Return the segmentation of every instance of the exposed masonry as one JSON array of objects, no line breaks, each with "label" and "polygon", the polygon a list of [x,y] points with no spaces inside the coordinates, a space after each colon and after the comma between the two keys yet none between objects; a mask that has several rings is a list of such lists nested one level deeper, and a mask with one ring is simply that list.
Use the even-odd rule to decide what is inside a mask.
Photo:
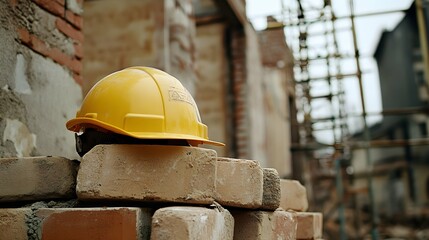
[{"label": "exposed masonry", "polygon": [[20,2],[14,7],[18,21],[18,38],[21,43],[43,56],[51,59],[70,70],[73,74],[73,76],[77,83],[82,84],[82,79],[81,75],[82,69],[82,65],[81,61],[83,56],[82,45],[83,41],[82,24],[83,24],[82,17],[74,12],[82,12],[81,7],[73,12],[66,7],[71,4],[75,9],[80,5],[76,3],[68,3],[77,1],[67,0],[67,6],[65,0],[46,1],[40,0],[33,0],[35,1]]},{"label": "exposed masonry", "polygon": [[0,0],[0,22],[2,26],[0,30],[0,44],[3,46],[0,51],[0,157],[23,157],[49,154],[64,155],[70,158],[77,157],[73,147],[73,137],[65,131],[64,122],[74,116],[81,100],[82,64],[83,53],[82,48],[83,41],[82,26],[82,0],[54,0],[50,1],[42,0]]},{"label": "exposed masonry", "polygon": [[[261,169],[257,162],[242,159],[216,158],[216,151],[193,147],[134,145],[101,145],[88,152],[80,165],[78,175],[85,174],[84,178],[77,176],[77,195],[68,193],[69,188],[58,188],[61,199],[54,199],[52,194],[48,194],[44,197],[25,186],[13,196],[14,189],[1,188],[0,197],[7,201],[0,202],[0,216],[6,216],[0,220],[0,239],[9,239],[14,235],[17,240],[24,239],[36,240],[43,239],[54,239],[63,234],[74,234],[84,240],[96,236],[115,236],[115,239],[170,239],[174,236],[184,239],[320,239],[322,235],[322,215],[318,213],[287,211],[280,207],[281,198],[286,198],[290,202],[300,201],[304,207],[308,204],[300,185],[296,181],[288,185],[290,189],[280,188],[280,179],[275,169]],[[56,157],[38,157],[36,158],[18,158],[15,163],[8,159],[0,158],[0,176],[16,172],[12,164],[19,164],[24,169],[47,163],[57,165],[65,171],[60,175],[72,175],[74,179],[58,177],[55,172],[41,168],[33,173],[39,178],[46,179],[44,186],[55,185],[68,186],[76,181],[75,168],[64,168],[64,161],[69,161],[73,167],[74,161]],[[203,201],[196,199],[206,188],[206,184],[213,185],[214,189],[205,192]],[[15,182],[22,182],[30,176],[26,174],[16,175]],[[263,189],[253,191],[248,184],[260,185]],[[219,189],[215,183],[227,180],[231,184],[225,183]],[[298,198],[294,195],[286,196],[285,192],[300,193]],[[25,198],[20,198],[24,191],[28,191]],[[191,180],[200,179],[204,185]],[[234,172],[244,177],[233,177]],[[190,193],[189,198],[183,198],[184,194]],[[250,182],[246,176],[254,175]],[[87,164],[94,161],[100,165]],[[225,170],[217,171],[218,166]],[[191,179],[187,186],[186,179]],[[97,173],[104,174],[102,178]],[[148,192],[150,197],[144,197]],[[112,184],[117,185],[111,189]],[[72,230],[67,226],[73,226]]]}]

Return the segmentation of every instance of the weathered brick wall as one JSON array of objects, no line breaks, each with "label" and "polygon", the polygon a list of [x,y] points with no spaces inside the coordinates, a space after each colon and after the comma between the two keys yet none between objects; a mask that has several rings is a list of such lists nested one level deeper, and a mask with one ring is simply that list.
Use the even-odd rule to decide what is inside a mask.
[{"label": "weathered brick wall", "polygon": [[28,156],[38,154],[60,155],[70,157],[75,157],[74,144],[74,137],[65,129],[64,122],[74,116],[81,98],[80,90],[82,66],[82,46],[83,40],[81,15],[82,11],[81,1],[73,0],[59,0],[51,1],[33,0],[13,1],[1,0],[0,19],[0,42],[2,46],[0,50],[0,156]]}]

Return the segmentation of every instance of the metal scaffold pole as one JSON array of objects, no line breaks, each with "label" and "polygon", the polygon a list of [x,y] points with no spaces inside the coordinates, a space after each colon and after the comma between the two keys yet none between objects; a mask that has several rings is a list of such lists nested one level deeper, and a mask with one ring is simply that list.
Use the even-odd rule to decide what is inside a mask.
[{"label": "metal scaffold pole", "polygon": [[[349,0],[350,11],[351,27],[353,39],[353,46],[355,54],[355,58],[357,70],[357,75],[359,86],[360,95],[362,111],[362,119],[364,127],[364,131],[365,149],[365,154],[367,167],[369,172],[372,172],[373,168],[373,165],[370,152],[370,135],[367,121],[366,108],[364,96],[364,90],[363,86],[362,73],[361,69],[359,56],[360,56],[358,45],[357,38],[354,15],[354,0]],[[369,199],[371,218],[371,236],[373,240],[378,240],[377,219],[377,211],[375,203],[374,194],[374,189],[372,179],[372,175],[368,174],[367,178],[369,195]]]},{"label": "metal scaffold pole", "polygon": [[[383,164],[378,153],[383,148],[403,148],[420,147],[429,145],[428,135],[413,138],[396,136],[391,138],[378,137],[379,123],[370,128],[372,117],[386,118],[400,116],[429,116],[429,106],[394,106],[390,108],[368,112],[368,102],[365,102],[365,89],[363,80],[376,70],[370,68],[362,69],[366,60],[374,57],[367,54],[362,56],[359,50],[358,37],[361,33],[357,32],[356,19],[398,13],[408,13],[405,9],[392,10],[363,13],[355,10],[355,0],[346,0],[338,8],[334,8],[331,0],[280,0],[282,24],[276,25],[285,31],[287,43],[293,51],[295,60],[294,71],[294,82],[296,102],[296,121],[291,126],[299,129],[299,140],[292,143],[291,151],[297,156],[294,160],[297,172],[294,176],[306,185],[311,211],[323,211],[325,224],[324,237],[343,240],[369,238],[376,240],[382,238],[386,233],[386,224],[378,219],[385,219],[383,206],[377,205],[375,189],[380,186],[380,175],[388,175],[392,171],[403,171],[412,167],[409,162],[403,161],[396,163]],[[421,41],[427,43],[422,46],[424,65],[428,66],[429,53],[423,18],[424,0],[417,0],[416,5]],[[359,87],[353,89],[359,96],[361,111],[350,110],[347,93],[350,89],[348,81],[357,81]],[[353,118],[363,122],[351,129]],[[344,41],[344,33],[351,34],[351,41]],[[429,80],[426,84],[429,90]],[[342,13],[338,17],[335,13]],[[425,74],[429,71],[425,68]],[[359,162],[359,156],[363,161]]]}]

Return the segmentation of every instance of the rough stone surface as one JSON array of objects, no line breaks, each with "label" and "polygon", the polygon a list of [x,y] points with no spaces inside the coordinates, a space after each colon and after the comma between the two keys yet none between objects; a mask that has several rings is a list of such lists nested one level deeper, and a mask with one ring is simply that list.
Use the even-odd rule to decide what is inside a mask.
[{"label": "rough stone surface", "polygon": [[35,210],[35,216],[41,220],[40,225],[41,239],[48,240],[53,240],[57,239],[70,240],[74,239],[85,240],[99,239],[108,240],[148,239],[150,234],[150,226],[152,210],[148,209],[132,208],[79,208],[69,209],[65,208],[47,209],[42,209]]},{"label": "rough stone surface", "polygon": [[255,240],[277,239],[292,240],[296,239],[296,229],[297,223],[295,213],[279,210],[273,212],[265,211],[253,211],[235,210],[231,212],[235,220],[234,229],[234,240],[246,240],[250,239]]},{"label": "rough stone surface", "polygon": [[110,200],[122,200],[158,202],[178,202],[200,204],[212,204],[215,189],[216,159],[216,152],[212,150],[194,147],[174,146],[139,145],[98,145],[84,156],[77,176],[77,195],[80,200],[95,200],[99,199]]},{"label": "rough stone surface", "polygon": [[153,216],[152,223],[152,227],[151,240],[185,239],[201,239],[224,240],[233,240],[234,220],[229,211],[219,206],[213,209],[198,207],[168,207],[157,210]]},{"label": "rough stone surface", "polygon": [[31,213],[31,209],[25,208],[19,209],[0,209],[0,239],[9,240],[9,239],[18,240],[27,240],[27,232],[28,228],[26,224],[26,216]]},{"label": "rough stone surface", "polygon": [[217,158],[216,192],[216,201],[224,206],[228,206],[246,208],[258,208],[262,206],[263,186],[263,172],[257,161],[227,158]]},{"label": "rough stone surface", "polygon": [[278,173],[276,169],[270,168],[263,168],[263,194],[262,205],[261,209],[272,210],[273,210],[277,209],[280,205],[281,194],[280,183],[280,178]]},{"label": "rough stone surface", "polygon": [[299,239],[317,239],[322,238],[323,230],[323,216],[321,213],[311,212],[298,212],[297,215],[297,231],[296,238]]},{"label": "rough stone surface", "polygon": [[305,187],[295,180],[289,180],[281,179],[280,183],[281,189],[281,194],[280,207],[284,209],[284,210],[305,211],[308,209],[308,202],[307,195]]},{"label": "rough stone surface", "polygon": [[52,199],[63,198],[70,198],[75,196],[76,175],[78,163],[77,161],[72,161],[68,159],[60,157],[30,157],[26,158],[4,158],[0,159],[0,202]]}]

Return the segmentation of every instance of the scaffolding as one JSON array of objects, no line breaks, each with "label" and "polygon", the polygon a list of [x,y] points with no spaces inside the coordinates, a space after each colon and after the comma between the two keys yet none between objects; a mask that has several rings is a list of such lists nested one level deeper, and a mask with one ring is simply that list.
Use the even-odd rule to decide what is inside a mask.
[{"label": "scaffolding", "polygon": [[[407,169],[409,181],[413,181],[409,163],[405,161],[392,164],[374,166],[370,149],[375,148],[382,148],[424,146],[429,145],[429,138],[413,139],[405,138],[401,139],[373,140],[370,135],[370,127],[368,123],[368,116],[389,116],[422,114],[428,117],[429,107],[416,107],[396,109],[385,109],[379,112],[368,112],[364,96],[363,75],[368,72],[361,69],[361,60],[369,56],[361,56],[358,45],[357,33],[355,23],[356,18],[403,12],[407,10],[398,10],[360,14],[355,14],[354,0],[346,0],[349,7],[349,15],[337,16],[330,0],[311,1],[299,0],[290,0],[287,5],[281,0],[281,13],[271,15],[278,18],[282,22],[288,44],[294,53],[295,61],[295,88],[298,124],[300,135],[300,141],[292,144],[292,150],[296,152],[304,152],[303,159],[293,159],[302,161],[303,181],[307,188],[312,210],[324,212],[325,229],[334,229],[335,234],[327,238],[351,239],[380,238],[379,217],[374,198],[373,176],[394,169]],[[361,113],[352,113],[347,109],[344,82],[351,79],[357,79]],[[354,160],[351,156],[351,152],[357,149],[363,149],[366,166],[366,171],[358,173],[349,173]],[[349,32],[352,37],[352,53],[340,52],[338,32]],[[349,128],[351,119],[361,119],[360,140],[353,136]],[[314,134],[321,131],[329,132],[332,143],[323,144],[317,141]],[[362,194],[367,196],[369,206],[364,212],[356,197]],[[354,71],[345,71],[342,65],[344,59],[353,60]],[[366,178],[366,187],[356,188],[353,182],[358,178]],[[424,64],[427,65],[427,47],[424,43],[422,47]],[[318,65],[322,66],[317,72],[325,71],[323,76],[315,76],[313,68]],[[318,46],[311,44],[314,37],[323,38],[322,44]],[[349,26],[338,27],[336,23],[345,20],[349,21]],[[320,115],[320,108],[329,114]],[[417,9],[420,18],[421,10]],[[425,66],[426,80],[428,75]],[[326,90],[321,93],[320,89]]]}]

